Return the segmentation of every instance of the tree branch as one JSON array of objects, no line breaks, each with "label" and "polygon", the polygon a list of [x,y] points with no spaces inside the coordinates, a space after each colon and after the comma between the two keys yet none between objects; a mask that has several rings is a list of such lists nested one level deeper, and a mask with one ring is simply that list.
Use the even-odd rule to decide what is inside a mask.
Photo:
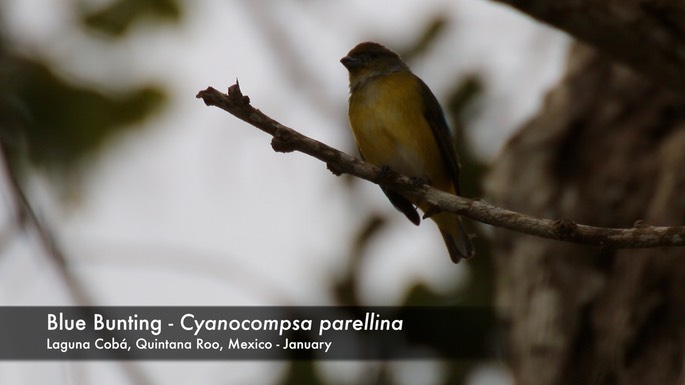
[{"label": "tree branch", "polygon": [[203,100],[206,105],[219,107],[240,119],[273,136],[271,144],[274,150],[280,152],[300,151],[325,162],[329,170],[338,175],[345,173],[356,176],[391,189],[413,198],[423,201],[440,210],[453,212],[490,225],[544,238],[569,242],[613,248],[641,248],[671,246],[685,246],[685,226],[671,227],[657,227],[637,223],[631,228],[620,229],[596,227],[578,224],[567,218],[556,220],[535,218],[497,207],[483,201],[469,199],[453,195],[426,185],[418,185],[414,179],[392,172],[383,172],[377,167],[306,136],[272,119],[250,105],[249,97],[244,96],[237,83],[228,89],[228,94],[224,94],[211,87],[198,93],[197,97]]}]

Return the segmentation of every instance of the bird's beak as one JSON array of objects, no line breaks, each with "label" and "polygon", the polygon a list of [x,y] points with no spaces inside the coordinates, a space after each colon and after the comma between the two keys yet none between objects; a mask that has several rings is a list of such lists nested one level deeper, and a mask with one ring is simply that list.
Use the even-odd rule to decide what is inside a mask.
[{"label": "bird's beak", "polygon": [[348,56],[344,56],[340,61],[349,71],[359,68],[361,64],[361,60],[360,59]]}]

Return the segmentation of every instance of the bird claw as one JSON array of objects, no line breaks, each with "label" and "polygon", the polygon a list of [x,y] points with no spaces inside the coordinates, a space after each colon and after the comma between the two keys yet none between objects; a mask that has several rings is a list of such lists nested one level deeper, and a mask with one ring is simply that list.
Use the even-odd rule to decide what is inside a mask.
[{"label": "bird claw", "polygon": [[428,179],[419,177],[410,177],[410,180],[413,186],[416,187],[421,187],[419,186],[430,184],[430,182]]},{"label": "bird claw", "polygon": [[378,175],[378,180],[382,180],[386,178],[390,173],[391,170],[389,166],[385,165],[383,165],[382,167],[381,165]]},{"label": "bird claw", "polygon": [[425,210],[422,218],[425,220],[436,214],[440,212],[441,210],[434,206],[430,206],[429,208]]}]

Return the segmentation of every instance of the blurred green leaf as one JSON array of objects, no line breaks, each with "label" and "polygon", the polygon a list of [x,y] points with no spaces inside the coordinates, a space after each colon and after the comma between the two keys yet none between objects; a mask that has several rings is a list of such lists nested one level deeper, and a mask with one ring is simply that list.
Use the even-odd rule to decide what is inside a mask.
[{"label": "blurred green leaf", "polygon": [[291,361],[289,365],[288,370],[283,379],[280,380],[279,384],[284,385],[323,385],[327,383],[318,375],[314,366],[316,361],[310,360],[306,360],[304,361]]},{"label": "blurred green leaf", "polygon": [[10,61],[4,61],[1,75],[3,96],[0,108],[4,115],[3,120],[15,122],[12,126],[14,131],[10,137],[20,137],[32,163],[51,172],[68,172],[75,163],[87,155],[94,153],[112,136],[125,130],[149,115],[160,107],[165,99],[162,89],[148,86],[114,94],[106,93],[97,89],[76,85],[58,76],[43,64],[32,60],[15,58]]},{"label": "blurred green leaf", "polygon": [[467,76],[461,79],[458,85],[452,91],[448,98],[446,109],[456,116],[463,116],[464,110],[480,97],[481,97],[484,90],[483,82],[480,76],[473,74],[474,75]]},{"label": "blurred green leaf", "polygon": [[417,39],[408,47],[399,51],[400,56],[407,62],[410,62],[427,51],[430,47],[442,34],[446,29],[449,24],[449,20],[444,15],[440,14],[429,20],[424,27],[423,31],[419,35]]},{"label": "blurred green leaf", "polygon": [[340,279],[333,282],[332,289],[337,304],[354,306],[361,305],[358,290],[359,278],[365,257],[368,255],[367,250],[372,240],[376,238],[387,225],[387,220],[383,215],[371,213],[359,229],[353,241],[349,256],[349,263],[344,275]]},{"label": "blurred green leaf", "polygon": [[478,113],[477,104],[482,98],[484,87],[482,78],[476,73],[459,79],[459,81],[448,95],[445,112],[450,118],[452,128],[454,133],[453,137],[461,165],[460,181],[462,194],[467,197],[480,197],[482,193],[480,182],[487,171],[488,166],[476,158],[465,135],[465,128],[472,124]]},{"label": "blurred green leaf", "polygon": [[412,285],[401,305],[404,306],[440,306],[450,302],[451,300],[451,296],[444,296],[432,290],[424,283],[416,281]]},{"label": "blurred green leaf", "polygon": [[103,9],[90,13],[83,13],[82,20],[85,25],[90,28],[113,37],[118,37],[124,35],[133,24],[138,20],[142,18],[149,18],[161,21],[171,21],[175,22],[179,20],[182,12],[177,0],[117,0],[107,7]]}]

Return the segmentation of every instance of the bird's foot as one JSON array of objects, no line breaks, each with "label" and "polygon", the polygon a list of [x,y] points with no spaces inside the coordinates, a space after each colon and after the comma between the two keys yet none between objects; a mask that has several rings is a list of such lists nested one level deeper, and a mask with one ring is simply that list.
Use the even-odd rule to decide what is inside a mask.
[{"label": "bird's foot", "polygon": [[430,181],[428,179],[419,177],[410,177],[410,180],[413,186],[415,187],[419,187],[423,185],[429,185],[430,183]]}]

